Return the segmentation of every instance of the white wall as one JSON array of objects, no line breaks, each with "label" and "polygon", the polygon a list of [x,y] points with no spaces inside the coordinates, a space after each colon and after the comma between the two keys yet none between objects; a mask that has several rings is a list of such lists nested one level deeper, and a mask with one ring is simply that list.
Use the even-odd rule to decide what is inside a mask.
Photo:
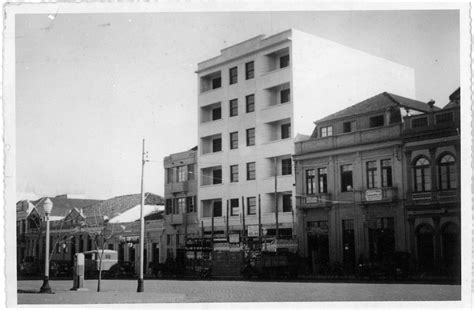
[{"label": "white wall", "polygon": [[415,74],[413,69],[339,44],[293,29],[292,36],[293,75],[294,81],[293,85],[294,115],[295,129],[294,133],[311,134],[314,128],[313,122],[326,116],[355,104],[385,91],[415,99]]}]

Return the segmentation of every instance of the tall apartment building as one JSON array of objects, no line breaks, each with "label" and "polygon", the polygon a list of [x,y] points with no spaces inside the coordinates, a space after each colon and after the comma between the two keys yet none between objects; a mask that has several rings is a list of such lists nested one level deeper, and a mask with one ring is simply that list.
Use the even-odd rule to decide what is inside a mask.
[{"label": "tall apartment building", "polygon": [[314,120],[358,100],[362,100],[385,90],[410,97],[414,96],[414,75],[411,69],[345,46],[295,30],[291,29],[268,37],[261,35],[222,50],[220,55],[198,64],[198,153],[198,216],[206,232],[213,224],[216,235],[224,233],[227,226],[231,232],[242,233],[242,226],[250,234],[254,234],[260,205],[262,226],[268,235],[275,235],[277,216],[279,235],[295,236],[295,182],[293,165],[291,156],[294,152],[294,139],[297,133],[311,133]]}]

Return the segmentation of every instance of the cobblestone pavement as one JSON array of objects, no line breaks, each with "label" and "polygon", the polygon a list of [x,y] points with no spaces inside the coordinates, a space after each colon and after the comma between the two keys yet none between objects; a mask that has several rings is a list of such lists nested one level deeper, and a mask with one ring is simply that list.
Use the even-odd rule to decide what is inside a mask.
[{"label": "cobblestone pavement", "polygon": [[87,291],[74,292],[69,290],[72,286],[72,280],[66,281],[50,281],[50,285],[55,294],[37,294],[43,281],[18,281],[18,304],[86,304],[109,303],[166,303],[219,302],[234,302],[329,301],[416,301],[459,300],[461,295],[461,285],[399,284],[337,283],[289,282],[239,281],[195,281],[173,280],[154,280],[145,280],[145,292],[136,294],[137,280],[102,280],[102,292],[96,292],[97,280],[86,280],[84,285]]}]

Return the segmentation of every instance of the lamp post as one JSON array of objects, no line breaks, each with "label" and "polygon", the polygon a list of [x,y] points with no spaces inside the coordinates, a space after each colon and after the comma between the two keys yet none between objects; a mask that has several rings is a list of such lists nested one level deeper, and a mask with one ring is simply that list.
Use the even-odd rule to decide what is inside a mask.
[{"label": "lamp post", "polygon": [[42,287],[40,289],[40,293],[52,293],[52,291],[49,285],[49,249],[50,235],[49,216],[51,213],[53,206],[53,205],[52,201],[48,198],[47,197],[43,204],[44,212],[45,212],[46,226],[46,235],[45,258],[45,262],[44,279]]},{"label": "lamp post", "polygon": [[143,210],[145,202],[144,183],[144,169],[146,161],[145,142],[145,138],[142,141],[142,167],[141,174],[141,195],[140,218],[140,238],[139,243],[140,241],[139,268],[139,275],[137,288],[137,292],[144,292],[144,278],[143,274],[144,270],[144,230],[145,229],[144,224],[144,217]]}]

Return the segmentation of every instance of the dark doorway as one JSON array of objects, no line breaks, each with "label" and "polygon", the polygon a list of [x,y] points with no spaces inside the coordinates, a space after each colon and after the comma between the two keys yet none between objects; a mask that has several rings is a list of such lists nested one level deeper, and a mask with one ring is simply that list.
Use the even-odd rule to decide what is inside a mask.
[{"label": "dark doorway", "polygon": [[311,260],[311,268],[314,273],[324,274],[328,271],[329,255],[329,238],[328,234],[329,230],[327,221],[316,221],[314,222],[307,222],[308,255]]},{"label": "dark doorway", "polygon": [[133,246],[129,248],[129,260],[133,265],[135,262],[135,247]]},{"label": "dark doorway", "polygon": [[152,261],[155,263],[159,263],[159,247],[158,243],[152,243]]},{"label": "dark doorway", "polygon": [[383,218],[379,218],[369,222],[369,249],[370,257],[371,261],[379,261],[390,257],[394,254],[395,250],[394,222],[392,217],[387,217]]},{"label": "dark doorway", "polygon": [[124,260],[124,243],[120,243],[118,249],[118,262],[123,262]]},{"label": "dark doorway", "polygon": [[443,261],[446,267],[452,272],[457,272],[460,268],[461,261],[460,258],[460,249],[461,251],[460,242],[460,238],[459,229],[457,225],[453,223],[447,223],[442,230],[442,249]]},{"label": "dark doorway", "polygon": [[344,269],[346,273],[353,273],[355,265],[355,243],[354,224],[354,220],[342,220],[343,238],[343,261]]},{"label": "dark doorway", "polygon": [[417,247],[418,263],[421,269],[430,269],[433,267],[434,255],[433,229],[430,225],[429,225],[425,224],[418,227],[416,239],[417,243]]}]

